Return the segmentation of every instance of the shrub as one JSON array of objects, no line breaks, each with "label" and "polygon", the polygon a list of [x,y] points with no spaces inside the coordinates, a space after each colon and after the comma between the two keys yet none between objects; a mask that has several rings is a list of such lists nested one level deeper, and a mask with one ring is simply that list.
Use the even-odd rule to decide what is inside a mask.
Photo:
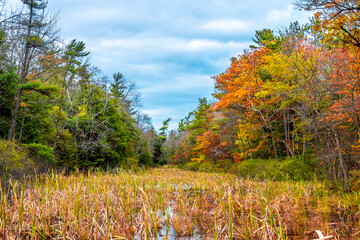
[{"label": "shrub", "polygon": [[360,170],[355,170],[351,171],[351,177],[350,184],[351,190],[356,191],[354,192],[359,192],[360,190]]},{"label": "shrub", "polygon": [[239,164],[236,170],[237,174],[243,177],[252,177],[262,179],[287,180],[287,179],[296,180],[308,180],[312,179],[315,174],[315,168],[313,160],[305,160],[300,157],[290,157],[282,160],[277,161],[273,159],[253,159],[245,161]]},{"label": "shrub", "polygon": [[25,145],[29,151],[29,155],[36,165],[38,170],[41,172],[46,171],[50,166],[51,168],[52,164],[57,162],[53,153],[53,148],[37,143],[33,143]]},{"label": "shrub", "polygon": [[55,157],[53,153],[53,148],[40,144],[36,143],[32,143],[26,145],[30,152],[32,157],[35,158],[40,159],[45,162],[51,163],[55,163],[56,161]]},{"label": "shrub", "polygon": [[133,172],[137,172],[141,170],[140,169],[138,165],[139,161],[138,159],[130,157],[129,156],[126,160],[126,165],[124,167],[125,169],[130,170]]},{"label": "shrub", "polygon": [[33,172],[34,168],[34,162],[29,158],[28,151],[24,146],[20,146],[14,141],[8,141],[0,139],[0,172],[2,180],[6,180],[9,178],[14,178],[19,179],[25,174],[29,174]]},{"label": "shrub", "polygon": [[186,163],[182,166],[179,167],[185,170],[196,171],[200,168],[199,167],[200,163],[198,162],[192,161],[194,162],[190,162]]}]

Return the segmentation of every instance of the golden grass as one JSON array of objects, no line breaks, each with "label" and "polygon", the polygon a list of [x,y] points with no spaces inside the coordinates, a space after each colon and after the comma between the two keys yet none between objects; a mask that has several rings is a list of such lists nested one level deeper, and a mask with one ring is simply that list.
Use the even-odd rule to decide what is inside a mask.
[{"label": "golden grass", "polygon": [[73,174],[69,176],[58,174],[43,176],[21,186],[16,182],[11,182],[11,190],[1,192],[0,211],[0,237],[8,239],[174,239],[180,237],[201,236],[202,239],[301,239],[294,236],[303,236],[305,231],[320,230],[325,234],[331,234],[340,239],[358,239],[360,235],[360,195],[355,193],[344,195],[340,192],[330,193],[323,183],[315,182],[282,182],[264,181],[260,182],[237,178],[233,175],[179,171],[174,169],[156,169],[135,174],[124,172],[110,174],[106,173]]}]

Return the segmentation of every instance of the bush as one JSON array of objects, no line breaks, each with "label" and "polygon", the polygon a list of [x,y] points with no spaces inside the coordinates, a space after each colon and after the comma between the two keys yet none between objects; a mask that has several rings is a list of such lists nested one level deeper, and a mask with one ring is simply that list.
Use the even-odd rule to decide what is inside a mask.
[{"label": "bush", "polygon": [[360,190],[360,170],[354,170],[350,172],[351,174],[350,184],[351,190],[356,191],[354,192],[359,192]]},{"label": "bush", "polygon": [[40,144],[36,143],[33,143],[25,145],[29,151],[29,155],[34,162],[35,162],[38,169],[41,172],[45,171],[55,163],[57,162],[53,153],[53,148]]},{"label": "bush", "polygon": [[237,174],[243,177],[250,177],[262,179],[287,180],[287,179],[296,180],[308,180],[312,179],[315,175],[315,165],[313,160],[305,160],[300,157],[290,157],[285,159],[277,161],[273,159],[254,159],[248,160],[239,164],[236,170]]},{"label": "bush", "polygon": [[139,161],[140,165],[148,166],[152,166],[153,164],[152,160],[152,156],[150,152],[151,151],[148,151],[141,153],[139,157]]},{"label": "bush", "polygon": [[130,170],[134,172],[137,172],[141,170],[138,165],[139,161],[140,160],[130,157],[129,156],[126,160],[126,165],[124,167],[125,169]]},{"label": "bush", "polygon": [[53,148],[40,144],[35,143],[31,143],[26,145],[30,152],[34,159],[35,158],[40,159],[45,162],[52,163],[56,163],[56,161],[55,157],[53,153]]},{"label": "bush", "polygon": [[1,179],[5,181],[10,178],[20,179],[24,175],[32,173],[34,169],[34,162],[29,158],[29,154],[27,149],[23,146],[19,146],[15,141],[8,141],[0,139],[0,169]]},{"label": "bush", "polygon": [[195,171],[199,170],[199,167],[200,163],[198,162],[193,161],[195,162],[190,162],[183,164],[185,165],[179,166],[179,167],[185,170]]},{"label": "bush", "polygon": [[180,167],[183,169],[192,171],[209,172],[226,172],[230,171],[231,167],[229,167],[235,164],[229,161],[222,161],[215,164],[214,163],[210,161],[206,161],[200,162],[192,161],[194,162],[189,162]]},{"label": "bush", "polygon": [[310,180],[314,178],[316,169],[319,169],[315,164],[315,159],[299,157],[291,157],[280,160],[268,159],[252,159],[239,163],[235,163],[229,160],[218,161],[215,165],[212,161],[194,162],[189,162],[179,167],[185,170],[208,172],[229,172],[234,173],[242,177],[249,177],[264,180],[262,179],[285,180]]}]

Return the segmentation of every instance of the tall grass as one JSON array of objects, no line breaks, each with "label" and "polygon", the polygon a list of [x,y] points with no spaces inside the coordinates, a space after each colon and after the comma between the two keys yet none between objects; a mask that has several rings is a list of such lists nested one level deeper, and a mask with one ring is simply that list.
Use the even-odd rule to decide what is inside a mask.
[{"label": "tall grass", "polygon": [[317,229],[325,233],[334,235],[341,239],[358,239],[360,235],[360,195],[356,193],[343,195],[339,192],[329,192],[322,182],[296,182],[254,181],[229,174],[218,174],[180,171],[173,169],[156,169],[134,174],[130,172],[74,174],[70,175],[56,174],[44,175],[22,185],[14,181],[10,183],[12,187],[0,192],[0,238],[13,239],[174,239],[181,236],[186,237],[196,236],[201,238],[218,239],[290,239],[296,236],[303,236],[304,232]]}]

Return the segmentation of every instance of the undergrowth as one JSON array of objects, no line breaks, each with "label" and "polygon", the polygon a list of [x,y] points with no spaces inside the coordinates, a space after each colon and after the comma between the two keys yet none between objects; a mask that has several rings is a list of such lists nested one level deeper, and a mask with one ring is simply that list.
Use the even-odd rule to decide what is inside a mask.
[{"label": "undergrowth", "polygon": [[294,157],[289,157],[281,160],[269,159],[251,159],[241,162],[221,161],[214,163],[209,161],[205,162],[191,162],[178,166],[180,169],[204,172],[214,172],[233,173],[241,177],[247,177],[260,180],[268,179],[275,180],[303,180],[326,179],[321,171],[321,167],[316,165],[316,161],[312,158]]}]

